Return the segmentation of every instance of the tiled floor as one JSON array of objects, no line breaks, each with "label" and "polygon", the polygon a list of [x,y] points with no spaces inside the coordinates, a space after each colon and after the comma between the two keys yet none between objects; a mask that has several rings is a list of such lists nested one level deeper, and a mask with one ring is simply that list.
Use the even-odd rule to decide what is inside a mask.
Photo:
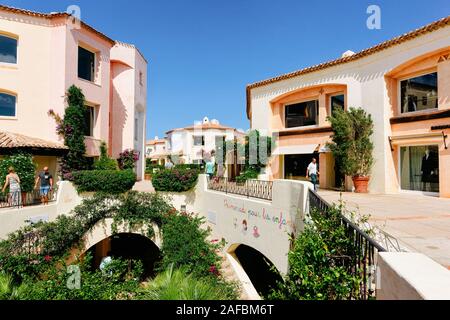
[{"label": "tiled floor", "polygon": [[[345,192],[342,195],[342,199],[346,204],[348,209],[358,211],[362,214],[366,215],[370,215],[370,220],[372,224],[376,225],[394,237],[404,246],[410,250],[423,253],[444,266],[450,269],[450,199],[446,199],[428,196],[412,194],[381,195],[373,194],[360,194]],[[319,193],[328,203],[338,202],[341,196],[339,192],[324,190],[320,190]]]}]

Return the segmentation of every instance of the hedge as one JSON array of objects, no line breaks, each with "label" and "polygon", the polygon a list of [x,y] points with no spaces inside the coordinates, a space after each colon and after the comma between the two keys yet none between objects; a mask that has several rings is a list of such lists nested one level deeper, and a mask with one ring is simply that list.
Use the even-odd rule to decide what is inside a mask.
[{"label": "hedge", "polygon": [[170,169],[162,170],[153,174],[152,179],[152,184],[156,191],[163,191],[180,192],[187,191],[193,188],[197,184],[198,175],[200,171],[195,169],[181,169],[176,168]]},{"label": "hedge", "polygon": [[74,183],[76,186],[78,192],[98,192],[121,193],[131,190],[136,181],[136,174],[131,170],[125,170],[121,171],[115,170],[90,170],[88,171],[80,171],[74,172]]}]

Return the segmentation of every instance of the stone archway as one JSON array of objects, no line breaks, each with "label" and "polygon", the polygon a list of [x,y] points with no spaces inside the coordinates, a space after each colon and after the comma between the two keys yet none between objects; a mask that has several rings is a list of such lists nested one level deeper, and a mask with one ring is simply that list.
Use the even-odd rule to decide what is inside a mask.
[{"label": "stone archway", "polygon": [[69,264],[81,257],[92,247],[105,240],[117,234],[132,234],[144,237],[152,241],[159,250],[161,250],[162,244],[162,238],[160,228],[154,223],[151,224],[153,231],[153,236],[148,238],[148,227],[144,226],[137,228],[129,228],[129,226],[124,223],[118,225],[115,233],[112,229],[113,219],[111,218],[107,218],[99,221],[88,231],[85,234],[81,242],[81,247],[72,250],[67,262]]},{"label": "stone archway", "polygon": [[[277,282],[283,280],[276,265],[260,251],[248,245],[239,243],[236,243],[229,246],[227,252],[238,264],[235,268],[236,272],[241,274],[241,279],[246,282],[250,281],[255,291],[264,296],[270,292],[270,288],[273,288]],[[271,271],[274,267],[278,272]],[[242,273],[246,274],[242,278]],[[236,270],[237,267],[240,270]]]}]

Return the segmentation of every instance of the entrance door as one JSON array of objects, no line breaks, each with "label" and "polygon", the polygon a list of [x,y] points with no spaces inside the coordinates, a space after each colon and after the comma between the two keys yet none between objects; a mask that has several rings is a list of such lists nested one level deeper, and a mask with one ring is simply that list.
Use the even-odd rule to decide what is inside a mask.
[{"label": "entrance door", "polygon": [[338,159],[335,158],[334,170],[335,176],[335,188],[342,190],[345,188],[345,176],[341,171],[341,164]]},{"label": "entrance door", "polygon": [[405,146],[400,148],[400,162],[401,188],[404,190],[408,190],[439,193],[439,166],[438,145],[425,145],[423,146]]},{"label": "entrance door", "polygon": [[306,171],[309,164],[312,160],[312,158],[316,158],[318,169],[319,167],[319,153],[314,153],[312,154],[304,154],[284,155],[284,179],[297,180],[306,180]]}]

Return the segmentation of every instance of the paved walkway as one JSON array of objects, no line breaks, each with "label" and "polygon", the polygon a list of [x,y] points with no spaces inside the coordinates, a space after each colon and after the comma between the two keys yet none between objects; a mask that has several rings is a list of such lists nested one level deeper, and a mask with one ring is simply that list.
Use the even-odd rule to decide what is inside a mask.
[{"label": "paved walkway", "polygon": [[[348,209],[358,211],[362,214],[371,216],[370,219],[371,224],[376,225],[399,241],[401,245],[412,251],[423,253],[447,268],[450,269],[450,199],[444,199],[435,197],[412,194],[380,195],[378,194],[360,194],[344,192],[342,198],[346,204]],[[318,192],[327,202],[331,203],[338,202],[340,198],[340,193],[334,191],[322,190]]]},{"label": "paved walkway", "polygon": [[137,182],[136,182],[132,190],[142,192],[155,192],[155,191],[150,180],[142,180]]}]

